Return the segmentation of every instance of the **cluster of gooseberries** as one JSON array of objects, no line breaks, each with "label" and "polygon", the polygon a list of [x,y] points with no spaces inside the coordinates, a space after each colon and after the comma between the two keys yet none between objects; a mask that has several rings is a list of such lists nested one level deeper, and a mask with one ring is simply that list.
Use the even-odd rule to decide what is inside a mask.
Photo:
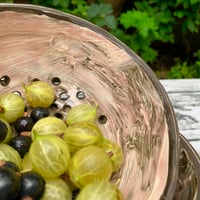
[{"label": "cluster of gooseberries", "polygon": [[[85,103],[74,106],[66,113],[66,118],[62,119],[52,115],[49,109],[55,100],[55,92],[49,83],[38,80],[26,86],[24,84],[25,93],[25,97],[12,93],[0,94],[0,194],[0,199],[5,200],[18,200],[28,198],[32,199],[51,200],[70,200],[74,199],[79,200],[105,200],[123,200],[122,194],[115,184],[111,182],[112,175],[120,169],[123,159],[123,155],[121,147],[112,141],[104,137],[96,122],[98,106],[94,106]],[[31,108],[29,112],[25,111],[27,107]]]}]

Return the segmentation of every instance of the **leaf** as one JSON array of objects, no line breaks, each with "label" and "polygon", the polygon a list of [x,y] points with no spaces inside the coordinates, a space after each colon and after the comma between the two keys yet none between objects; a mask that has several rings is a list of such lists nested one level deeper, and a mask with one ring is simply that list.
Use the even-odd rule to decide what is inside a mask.
[{"label": "leaf", "polygon": [[111,29],[116,29],[117,27],[117,21],[115,17],[111,15],[107,16],[104,18],[104,19],[107,27]]},{"label": "leaf", "polygon": [[68,7],[69,3],[69,0],[53,0],[52,3],[54,6],[59,6],[64,7],[62,8]]},{"label": "leaf", "polygon": [[200,59],[200,50],[198,50],[194,53],[194,57],[198,57],[196,58]]},{"label": "leaf", "polygon": [[184,0],[176,0],[176,6],[180,5],[181,3],[182,5],[182,1]]},{"label": "leaf", "polygon": [[183,8],[185,9],[189,7],[189,1],[187,0],[183,0],[182,4],[183,2]]},{"label": "leaf", "polygon": [[120,16],[120,23],[127,29],[131,27],[136,27],[139,32],[139,33],[145,37],[147,37],[150,30],[154,32],[156,32],[158,28],[156,23],[155,18],[149,16],[148,13],[140,11],[134,10],[133,11],[129,11],[125,13]]},{"label": "leaf", "polygon": [[185,34],[187,30],[187,25],[185,20],[182,24],[182,28],[181,26],[182,30],[182,33]]},{"label": "leaf", "polygon": [[103,3],[99,5],[100,7],[100,12],[101,16],[103,16],[111,14],[113,11],[111,4]]},{"label": "leaf", "polygon": [[90,19],[87,14],[89,7],[85,2],[82,1],[84,0],[72,0],[71,2],[74,6],[74,7],[71,11],[70,8],[68,12],[70,12],[70,13],[81,17],[86,19],[87,17],[87,20],[91,20]]},{"label": "leaf", "polygon": [[181,18],[185,16],[186,14],[187,13],[183,10],[178,10],[174,12],[174,16],[177,16],[175,17]]},{"label": "leaf", "polygon": [[133,11],[126,11],[128,12],[124,13],[121,14],[119,20],[120,18],[120,23],[127,29],[134,26],[133,21],[133,16],[134,18],[133,13]]},{"label": "leaf", "polygon": [[172,14],[170,10],[165,10],[167,11],[158,12],[155,14],[155,18],[156,18],[158,23],[160,24],[161,23],[165,23],[169,24],[169,22],[173,22],[174,18],[173,20]]},{"label": "leaf", "polygon": [[161,0],[161,6],[160,6],[162,11],[166,10],[168,8],[169,4],[165,1],[162,2]]},{"label": "leaf", "polygon": [[71,0],[70,3],[74,5],[78,5],[77,6],[79,5],[84,6],[86,5],[86,1],[84,0]]},{"label": "leaf", "polygon": [[141,57],[147,62],[153,63],[151,62],[155,61],[156,57],[157,57],[158,53],[157,51],[149,47],[145,47],[147,48],[143,49],[143,53],[142,51],[141,56]]},{"label": "leaf", "polygon": [[192,32],[198,32],[198,30],[196,26],[194,25],[193,21],[189,18],[187,18],[186,23],[188,29]]},{"label": "leaf", "polygon": [[101,4],[92,3],[88,11],[88,15],[90,18],[94,18],[99,16],[100,17],[104,17],[112,13],[113,12],[111,4],[105,4],[107,3]]},{"label": "leaf", "polygon": [[69,3],[69,0],[62,0],[60,3],[61,6],[64,7],[68,7]]},{"label": "leaf", "polygon": [[100,12],[100,8],[98,4],[92,3],[87,12],[88,17],[90,18],[94,18],[98,16]]},{"label": "leaf", "polygon": [[199,0],[190,0],[191,5],[196,4],[194,3],[199,3]]},{"label": "leaf", "polygon": [[134,2],[134,4],[136,8],[136,10],[146,10],[149,6],[150,5],[146,2],[144,1],[138,1]]},{"label": "leaf", "polygon": [[105,20],[101,18],[96,18],[94,22],[95,22],[96,25],[102,27],[106,25]]}]

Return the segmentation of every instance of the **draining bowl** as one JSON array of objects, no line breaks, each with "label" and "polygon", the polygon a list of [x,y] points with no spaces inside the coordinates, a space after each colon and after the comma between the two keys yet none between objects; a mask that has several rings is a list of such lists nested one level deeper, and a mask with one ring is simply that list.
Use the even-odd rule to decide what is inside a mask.
[{"label": "draining bowl", "polygon": [[[58,97],[63,90],[70,96],[65,100],[57,101],[58,112],[62,115],[66,110],[63,108],[70,107],[85,102],[92,104],[97,103],[99,107],[98,116],[101,121],[98,122],[100,127],[107,138],[111,139],[117,143],[122,147],[124,155],[123,166],[112,178],[122,192],[125,200],[145,200],[172,199],[176,186],[178,172],[179,142],[177,123],[171,104],[165,91],[159,81],[150,68],[140,57],[124,44],[109,33],[93,24],[78,17],[52,9],[38,6],[22,4],[0,4],[0,87],[1,93],[6,92],[18,92],[22,95],[24,95],[21,89],[22,84],[26,84],[35,79],[40,79],[48,82],[56,89]],[[80,90],[83,98],[77,98],[77,94]]]}]

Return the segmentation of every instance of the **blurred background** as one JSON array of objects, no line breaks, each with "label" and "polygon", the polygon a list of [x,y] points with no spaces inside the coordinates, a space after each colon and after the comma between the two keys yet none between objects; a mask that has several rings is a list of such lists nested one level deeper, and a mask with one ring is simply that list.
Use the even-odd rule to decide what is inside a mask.
[{"label": "blurred background", "polygon": [[145,60],[160,79],[168,79],[173,78],[177,79],[182,78],[200,78],[200,0],[118,0],[12,0],[7,1],[0,1],[0,3],[25,3],[39,5],[52,8],[81,17],[103,28],[115,36],[136,52],[141,57]]}]

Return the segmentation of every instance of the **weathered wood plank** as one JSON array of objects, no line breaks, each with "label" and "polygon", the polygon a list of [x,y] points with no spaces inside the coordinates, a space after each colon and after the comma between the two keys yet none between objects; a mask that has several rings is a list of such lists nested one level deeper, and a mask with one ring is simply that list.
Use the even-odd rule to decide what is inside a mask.
[{"label": "weathered wood plank", "polygon": [[160,80],[161,83],[164,87],[167,92],[170,99],[172,103],[177,119],[179,127],[180,132],[187,138],[197,151],[200,155],[200,79],[184,79],[172,80],[168,79],[170,80]]},{"label": "weathered wood plank", "polygon": [[200,154],[200,141],[190,141],[190,143],[194,148],[198,154],[199,156]]}]

